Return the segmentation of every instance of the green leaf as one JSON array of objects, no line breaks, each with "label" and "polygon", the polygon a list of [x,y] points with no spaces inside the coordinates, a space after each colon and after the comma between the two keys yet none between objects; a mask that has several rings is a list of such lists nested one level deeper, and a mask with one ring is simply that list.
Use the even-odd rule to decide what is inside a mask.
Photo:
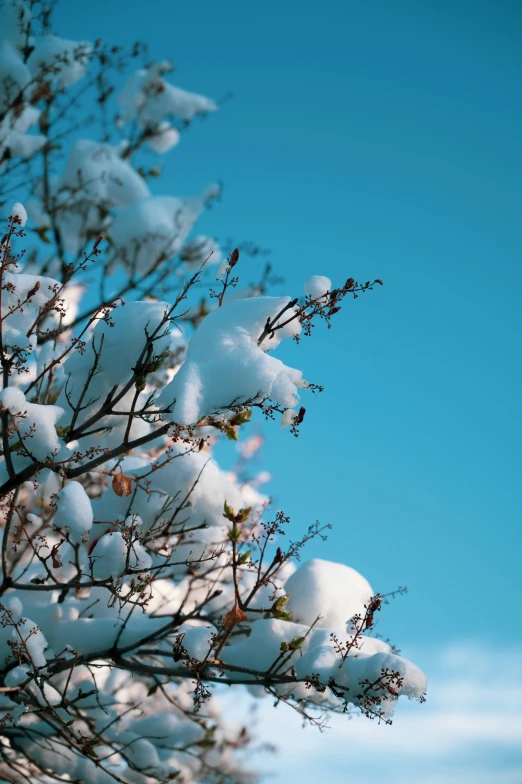
[{"label": "green leaf", "polygon": [[237,526],[235,522],[234,521],[231,531],[229,531],[228,536],[229,540],[233,542],[237,541],[240,537],[241,536],[241,532],[239,528]]},{"label": "green leaf", "polygon": [[236,427],[240,426],[250,421],[252,414],[252,410],[248,409],[237,413],[230,419],[230,424]]},{"label": "green leaf", "polygon": [[281,611],[277,610],[273,610],[273,614],[275,618],[282,620],[289,621],[292,619],[292,613],[290,612]]},{"label": "green leaf", "polygon": [[229,423],[225,423],[223,426],[223,430],[228,440],[234,441],[238,441],[238,433],[237,428],[233,426]]},{"label": "green leaf", "polygon": [[216,741],[209,738],[205,738],[203,739],[197,743],[197,745],[204,748],[208,748],[213,747],[216,745]]},{"label": "green leaf", "polygon": [[252,507],[247,508],[241,508],[235,518],[237,523],[242,523],[248,520],[252,510]]},{"label": "green leaf", "polygon": [[225,499],[224,506],[224,515],[222,515],[232,522],[236,521],[235,520],[235,513],[232,507],[229,506],[226,500]]}]

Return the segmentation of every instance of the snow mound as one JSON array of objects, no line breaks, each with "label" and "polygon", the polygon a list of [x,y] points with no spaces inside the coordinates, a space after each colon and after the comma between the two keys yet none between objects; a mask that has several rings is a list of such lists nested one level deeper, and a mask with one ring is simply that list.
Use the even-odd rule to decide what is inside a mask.
[{"label": "snow mound", "polygon": [[119,212],[115,218],[110,229],[110,237],[116,249],[119,262],[140,274],[147,272],[162,260],[168,259],[180,251],[185,240],[204,208],[208,195],[208,191],[204,191],[201,196],[184,198],[168,196],[152,196],[133,202]]},{"label": "snow mound", "polygon": [[141,128],[145,131],[147,140],[152,149],[161,154],[179,142],[179,133],[169,120],[173,118],[188,123],[195,116],[215,111],[218,107],[215,102],[203,96],[183,90],[169,83],[163,76],[173,69],[169,62],[164,61],[133,73],[118,97],[122,119],[126,122],[136,120]]},{"label": "snow mound", "polygon": [[[267,397],[286,408],[293,408],[299,400],[297,388],[307,386],[300,371],[287,366],[280,360],[266,353],[265,348],[275,348],[284,337],[298,334],[300,325],[297,319],[276,332],[272,340],[267,339],[260,348],[258,341],[268,318],[273,319],[291,300],[286,297],[257,297],[230,302],[215,310],[206,317],[190,340],[185,362],[161,395],[160,402],[163,407],[172,406],[172,419],[181,424],[194,424],[207,414],[228,410],[232,406],[262,400]],[[287,310],[281,321],[286,320],[292,312]]]},{"label": "snow mound", "polygon": [[312,276],[305,282],[304,287],[305,294],[314,300],[323,296],[332,290],[332,283],[330,279],[324,276],[316,275]]},{"label": "snow mound", "polygon": [[[4,290],[2,294],[2,304],[1,313],[4,320],[3,329],[3,338],[4,346],[21,348],[30,353],[36,346],[37,340],[35,328],[28,338],[27,333],[39,317],[42,311],[54,297],[59,288],[58,282],[51,278],[5,271],[3,277]],[[22,205],[14,205],[12,209],[23,209]]]},{"label": "snow mound", "polygon": [[315,674],[319,682],[325,685],[332,683],[340,687],[344,698],[354,704],[364,705],[365,701],[377,697],[383,700],[381,706],[388,715],[392,713],[397,700],[401,695],[419,699],[426,693],[426,679],[421,670],[408,660],[391,653],[383,652],[368,655],[358,652],[343,659],[331,645],[311,648],[295,662],[295,671],[298,678],[303,679]]},{"label": "snow mound", "polygon": [[69,87],[83,77],[91,49],[91,45],[87,42],[78,42],[59,38],[53,35],[42,35],[36,41],[35,46],[28,60],[28,66],[33,77],[43,72],[48,76],[49,75],[63,87]]},{"label": "snow mound", "polygon": [[10,443],[24,459],[33,459],[42,460],[59,455],[63,447],[63,443],[56,433],[56,425],[64,413],[63,409],[57,406],[28,403],[21,389],[9,387],[0,392],[0,406],[7,410],[12,416],[17,428],[10,436]]},{"label": "snow mound", "polygon": [[129,163],[121,157],[122,149],[84,139],[80,139],[75,142],[71,148],[65,169],[58,182],[58,189],[69,189],[75,193],[73,199],[88,198],[97,204],[103,203],[110,207],[123,207],[135,201],[150,196],[150,191],[145,181]]},{"label": "snow mound", "polygon": [[67,529],[70,542],[74,544],[79,544],[88,540],[93,521],[93,514],[90,500],[81,484],[71,480],[59,493],[57,499],[57,510],[53,523],[57,529]]},{"label": "snow mound", "polygon": [[316,625],[318,628],[334,629],[342,628],[356,614],[364,615],[365,607],[373,596],[372,588],[365,578],[355,570],[349,566],[320,559],[312,559],[303,563],[285,583],[285,591],[290,597],[286,607],[295,621],[311,625],[320,617]]}]

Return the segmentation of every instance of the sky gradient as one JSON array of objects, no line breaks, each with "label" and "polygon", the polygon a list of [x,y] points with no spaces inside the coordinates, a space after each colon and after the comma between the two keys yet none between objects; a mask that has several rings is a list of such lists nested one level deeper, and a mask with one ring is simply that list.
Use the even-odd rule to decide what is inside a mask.
[{"label": "sky gradient", "polygon": [[[283,349],[281,356],[326,390],[316,398],[303,394],[307,415],[299,440],[269,424],[262,463],[274,475],[270,488],[277,506],[293,517],[294,532],[318,518],[335,525],[327,543],[312,545],[307,554],[342,561],[360,570],[380,592],[407,584],[410,593],[387,608],[379,628],[388,635],[436,680],[444,675],[443,654],[448,645],[491,647],[522,644],[520,568],[522,509],[520,494],[522,418],[520,414],[521,268],[522,5],[517,2],[443,1],[301,2],[192,2],[91,0],[86,13],[74,2],[60,4],[58,33],[75,39],[102,39],[127,44],[136,39],[148,41],[153,59],[172,58],[178,86],[216,98],[233,93],[217,114],[195,123],[168,157],[155,192],[180,195],[198,192],[219,178],[225,182],[223,201],[203,218],[197,229],[222,239],[252,240],[272,250],[270,259],[287,282],[275,291],[298,296],[308,275],[325,274],[341,285],[350,275],[360,280],[383,278],[384,287],[346,305],[328,334],[319,326],[313,338]],[[243,260],[246,278],[255,279],[262,260]]]}]

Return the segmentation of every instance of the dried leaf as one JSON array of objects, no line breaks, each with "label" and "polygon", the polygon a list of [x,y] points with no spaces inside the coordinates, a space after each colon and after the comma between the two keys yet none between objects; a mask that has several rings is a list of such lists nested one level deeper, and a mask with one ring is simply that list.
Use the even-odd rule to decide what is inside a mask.
[{"label": "dried leaf", "polygon": [[120,497],[128,497],[132,492],[132,478],[124,474],[122,469],[120,469],[120,473],[113,476],[112,485],[113,491]]},{"label": "dried leaf", "polygon": [[58,551],[58,549],[60,545],[54,545],[51,551],[51,556],[53,568],[58,568],[62,566],[62,563],[60,555]]},{"label": "dried leaf", "polygon": [[223,623],[225,628],[230,628],[236,625],[241,622],[246,620],[247,617],[245,612],[235,603],[232,609],[225,615]]}]

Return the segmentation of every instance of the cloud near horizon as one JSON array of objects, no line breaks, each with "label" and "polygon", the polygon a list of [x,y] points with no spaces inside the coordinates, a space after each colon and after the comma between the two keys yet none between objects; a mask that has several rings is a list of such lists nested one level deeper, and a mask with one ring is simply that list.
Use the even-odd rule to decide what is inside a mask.
[{"label": "cloud near horizon", "polygon": [[321,733],[314,727],[302,727],[300,717],[283,704],[274,710],[272,700],[266,699],[260,702],[255,713],[255,731],[260,739],[277,747],[277,753],[261,753],[249,761],[261,770],[268,782],[309,784],[323,782],[330,784],[479,784],[522,784],[522,648],[499,645],[497,650],[487,649],[480,643],[464,642],[451,645],[438,652],[417,650],[414,659],[423,665],[429,679],[428,701],[421,705],[401,699],[392,726],[381,725],[358,716],[351,719],[335,715],[329,722],[329,729]]}]

